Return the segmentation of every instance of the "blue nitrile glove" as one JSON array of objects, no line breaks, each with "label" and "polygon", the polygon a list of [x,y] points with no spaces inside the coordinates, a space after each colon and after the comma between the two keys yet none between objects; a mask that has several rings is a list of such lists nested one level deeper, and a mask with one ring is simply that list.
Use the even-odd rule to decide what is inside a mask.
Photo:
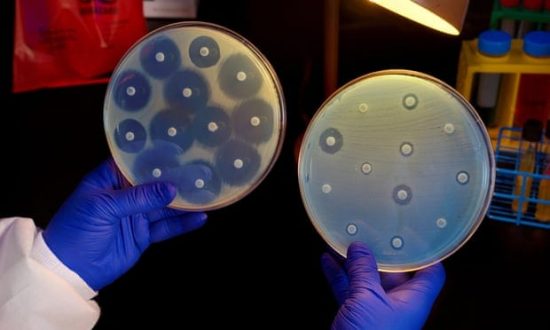
[{"label": "blue nitrile glove", "polygon": [[131,187],[117,169],[115,163],[109,159],[87,176],[83,180],[49,223],[43,234],[45,242],[55,255],[68,267],[78,274],[90,287],[96,291],[111,283],[132,267],[149,245],[196,229],[202,226],[206,220],[206,213],[193,213],[166,208],[176,195],[176,189],[172,184],[158,182]]},{"label": "blue nitrile glove", "polygon": [[351,329],[421,329],[428,317],[432,306],[445,282],[445,272],[441,262],[413,273],[379,273],[375,259],[372,253],[364,243],[356,242],[349,246],[346,260],[343,265],[334,257],[327,253],[323,254],[321,261],[324,273],[340,306],[337,314],[332,325],[332,329],[344,330]]}]

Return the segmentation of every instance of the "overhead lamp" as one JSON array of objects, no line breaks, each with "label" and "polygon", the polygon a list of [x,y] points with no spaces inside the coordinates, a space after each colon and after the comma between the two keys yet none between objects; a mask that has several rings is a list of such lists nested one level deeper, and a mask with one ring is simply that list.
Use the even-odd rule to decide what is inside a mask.
[{"label": "overhead lamp", "polygon": [[374,3],[409,19],[438,31],[452,35],[459,35],[465,18],[469,2],[468,0],[368,0]]}]

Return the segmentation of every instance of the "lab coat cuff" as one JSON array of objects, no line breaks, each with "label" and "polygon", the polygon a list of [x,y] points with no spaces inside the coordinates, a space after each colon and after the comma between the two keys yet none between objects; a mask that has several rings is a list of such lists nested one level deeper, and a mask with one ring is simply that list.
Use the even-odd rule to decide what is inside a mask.
[{"label": "lab coat cuff", "polygon": [[63,264],[50,249],[45,242],[41,231],[36,235],[30,256],[48,269],[66,281],[85,299],[91,299],[97,295],[97,292],[90,288],[84,280],[76,273]]}]

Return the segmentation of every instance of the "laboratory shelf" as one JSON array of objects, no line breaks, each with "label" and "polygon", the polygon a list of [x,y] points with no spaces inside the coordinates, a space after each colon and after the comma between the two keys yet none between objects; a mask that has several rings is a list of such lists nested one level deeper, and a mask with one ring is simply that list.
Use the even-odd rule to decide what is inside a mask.
[{"label": "laboratory shelf", "polygon": [[522,74],[550,74],[550,58],[538,58],[527,55],[523,51],[523,39],[513,39],[509,53],[504,56],[496,57],[487,56],[479,53],[477,49],[477,45],[478,39],[462,41],[458,68],[456,89],[460,93],[468,100],[471,101],[476,75],[480,73],[501,73],[502,77],[496,111],[497,127],[505,127],[512,126],[520,80]]}]

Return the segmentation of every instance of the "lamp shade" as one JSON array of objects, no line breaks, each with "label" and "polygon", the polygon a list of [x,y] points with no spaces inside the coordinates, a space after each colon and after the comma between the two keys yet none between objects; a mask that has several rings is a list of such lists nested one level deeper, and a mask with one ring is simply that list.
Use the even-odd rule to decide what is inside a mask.
[{"label": "lamp shade", "polygon": [[416,22],[441,32],[453,35],[458,35],[461,30],[467,10],[469,2],[468,0],[369,0],[372,2]]}]

